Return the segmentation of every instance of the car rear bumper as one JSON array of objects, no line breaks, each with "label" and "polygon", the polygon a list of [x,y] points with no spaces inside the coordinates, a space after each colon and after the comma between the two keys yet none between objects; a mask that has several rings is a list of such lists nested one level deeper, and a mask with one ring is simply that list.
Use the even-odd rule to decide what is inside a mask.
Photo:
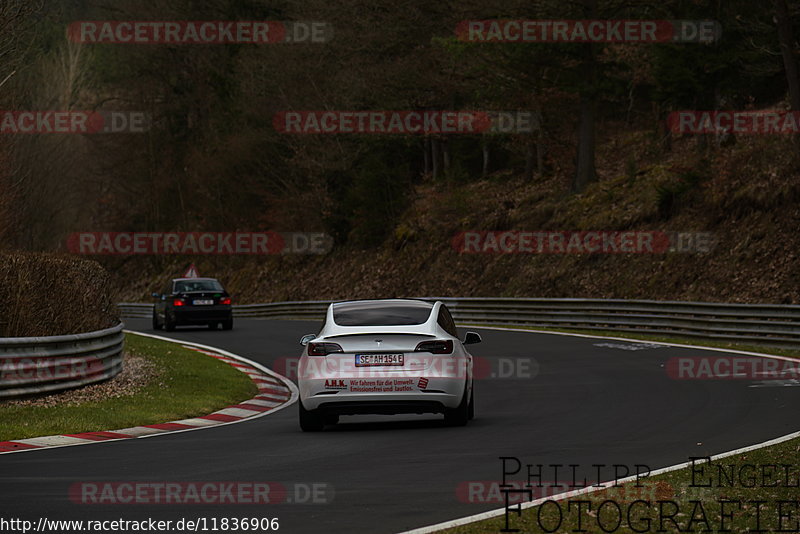
[{"label": "car rear bumper", "polygon": [[363,401],[331,402],[324,402],[319,404],[316,409],[324,415],[349,415],[372,414],[392,415],[403,414],[444,413],[447,407],[443,402],[430,400],[407,400],[385,400]]},{"label": "car rear bumper", "polygon": [[447,384],[439,383],[433,386],[433,380],[429,381],[427,389],[423,390],[416,386],[419,379],[413,379],[414,387],[409,391],[388,391],[384,392],[320,389],[318,383],[316,388],[306,383],[301,384],[300,397],[304,407],[308,410],[320,409],[327,412],[342,414],[442,413],[445,409],[457,407],[463,398],[465,380],[451,381]]},{"label": "car rear bumper", "polygon": [[[298,383],[301,402],[307,411],[319,409],[339,414],[428,413],[438,413],[457,407],[463,398],[466,384],[471,383],[471,367],[465,358],[446,356],[441,358],[419,357],[428,364],[424,368],[379,366],[354,367],[354,355],[346,353],[322,357],[302,356],[298,364]],[[414,361],[407,353],[405,361],[406,366],[414,365]]]},{"label": "car rear bumper", "polygon": [[205,324],[211,322],[224,321],[232,319],[232,310],[228,307],[217,307],[217,306],[197,308],[188,306],[181,309],[176,309],[172,311],[176,324],[182,325]]}]

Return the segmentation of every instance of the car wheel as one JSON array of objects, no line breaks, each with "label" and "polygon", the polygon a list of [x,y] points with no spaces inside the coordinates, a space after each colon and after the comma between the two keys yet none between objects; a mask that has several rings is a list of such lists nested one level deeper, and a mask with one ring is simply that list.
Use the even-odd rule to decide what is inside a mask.
[{"label": "car wheel", "polygon": [[208,325],[207,325],[210,330],[216,330],[218,326],[218,323],[216,322],[209,322]]},{"label": "car wheel", "polygon": [[176,323],[174,319],[169,316],[171,315],[167,312],[165,312],[165,317],[164,328],[167,332],[171,332],[175,330]]},{"label": "car wheel", "polygon": [[330,425],[336,425],[339,421],[339,415],[333,414],[332,415],[328,415],[324,417],[324,423]]},{"label": "car wheel", "polygon": [[226,320],[222,322],[222,329],[225,330],[231,330],[233,327],[233,320],[232,318]]},{"label": "car wheel", "polygon": [[299,421],[301,429],[305,432],[318,432],[323,430],[324,424],[323,418],[314,410],[307,410],[302,406],[302,401],[298,401],[299,409]]},{"label": "car wheel", "polygon": [[152,316],[152,329],[155,330],[160,330],[161,328],[161,324],[159,323],[157,314],[154,308]]},{"label": "car wheel", "polygon": [[459,406],[453,409],[446,409],[445,414],[445,423],[449,426],[465,426],[469,419],[469,404],[467,400],[468,391],[465,386],[465,391]]},{"label": "car wheel", "polygon": [[468,407],[468,419],[472,421],[475,417],[474,396],[475,396],[474,389],[474,385],[473,387]]}]

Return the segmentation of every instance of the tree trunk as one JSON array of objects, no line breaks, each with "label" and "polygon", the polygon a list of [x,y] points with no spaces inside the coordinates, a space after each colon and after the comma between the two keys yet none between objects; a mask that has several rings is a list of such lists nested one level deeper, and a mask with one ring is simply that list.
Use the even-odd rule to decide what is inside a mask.
[{"label": "tree trunk", "polygon": [[450,153],[448,139],[449,138],[445,137],[441,140],[441,148],[443,163],[443,170],[446,176],[448,175],[450,170]]},{"label": "tree trunk", "polygon": [[482,161],[482,176],[485,177],[487,176],[489,171],[490,157],[490,151],[488,142],[485,139],[482,144],[482,154],[483,158]]},{"label": "tree trunk", "polygon": [[431,171],[431,142],[430,137],[426,136],[423,141],[423,174],[428,175]]},{"label": "tree trunk", "polygon": [[433,178],[435,182],[439,176],[439,155],[440,149],[439,140],[433,136],[431,139],[431,150],[432,172]]},{"label": "tree trunk", "polygon": [[[597,180],[595,164],[596,133],[597,95],[597,62],[595,56],[595,46],[590,43],[583,45],[585,49],[583,64],[585,72],[585,84],[580,91],[578,141],[575,175],[573,185],[573,190],[578,193],[583,192],[589,184]],[[585,18],[592,19],[597,16],[597,0],[583,0]]]},{"label": "tree trunk", "polygon": [[800,111],[800,77],[798,73],[798,65],[795,59],[793,50],[794,42],[790,17],[785,0],[774,0],[776,19],[779,39],[788,85],[791,108],[794,111]]},{"label": "tree trunk", "polygon": [[539,105],[537,102],[536,117],[536,166],[537,172],[540,177],[544,175],[544,166],[545,140],[543,116]]},{"label": "tree trunk", "polygon": [[524,179],[529,182],[533,180],[534,174],[535,153],[534,152],[534,142],[532,138],[529,138],[526,143],[525,160],[525,164]]},{"label": "tree trunk", "polygon": [[661,151],[667,153],[672,151],[672,134],[668,122],[669,112],[670,108],[665,109],[657,102],[651,103],[652,117],[656,125],[655,128],[655,134],[658,140]]},{"label": "tree trunk", "polygon": [[595,124],[596,118],[596,101],[593,95],[582,93],[580,97],[580,120],[578,132],[578,144],[576,166],[573,188],[575,192],[579,193],[584,191],[588,185],[596,180],[595,158],[596,138]]},{"label": "tree trunk", "polygon": [[539,176],[544,176],[544,160],[545,146],[543,136],[541,136],[536,144],[536,154],[537,172]]}]

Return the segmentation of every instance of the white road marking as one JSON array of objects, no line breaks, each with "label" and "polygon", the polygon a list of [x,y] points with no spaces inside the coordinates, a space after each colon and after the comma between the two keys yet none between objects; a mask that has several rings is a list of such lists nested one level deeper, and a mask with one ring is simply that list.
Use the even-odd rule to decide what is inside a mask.
[{"label": "white road marking", "polygon": [[50,436],[13,440],[14,443],[22,443],[40,447],[62,446],[71,445],[82,444],[94,441],[95,440],[84,439],[70,436],[56,435]]}]

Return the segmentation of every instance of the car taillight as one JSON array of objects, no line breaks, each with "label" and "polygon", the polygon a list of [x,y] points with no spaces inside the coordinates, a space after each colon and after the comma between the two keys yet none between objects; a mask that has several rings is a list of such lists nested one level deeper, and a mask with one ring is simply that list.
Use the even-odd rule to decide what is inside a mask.
[{"label": "car taillight", "polygon": [[329,343],[323,342],[319,343],[308,343],[308,356],[325,356],[331,353],[342,353],[343,351],[341,346],[335,343]]},{"label": "car taillight", "polygon": [[221,297],[219,300],[219,304],[224,305],[230,305],[231,303],[231,298],[229,297]]},{"label": "car taillight", "polygon": [[451,354],[453,351],[453,340],[436,340],[434,341],[426,341],[419,343],[415,349],[415,352],[429,352],[435,354]]},{"label": "car taillight", "polygon": [[183,299],[177,298],[173,300],[173,306],[179,307],[180,306],[184,306],[185,303]]}]

